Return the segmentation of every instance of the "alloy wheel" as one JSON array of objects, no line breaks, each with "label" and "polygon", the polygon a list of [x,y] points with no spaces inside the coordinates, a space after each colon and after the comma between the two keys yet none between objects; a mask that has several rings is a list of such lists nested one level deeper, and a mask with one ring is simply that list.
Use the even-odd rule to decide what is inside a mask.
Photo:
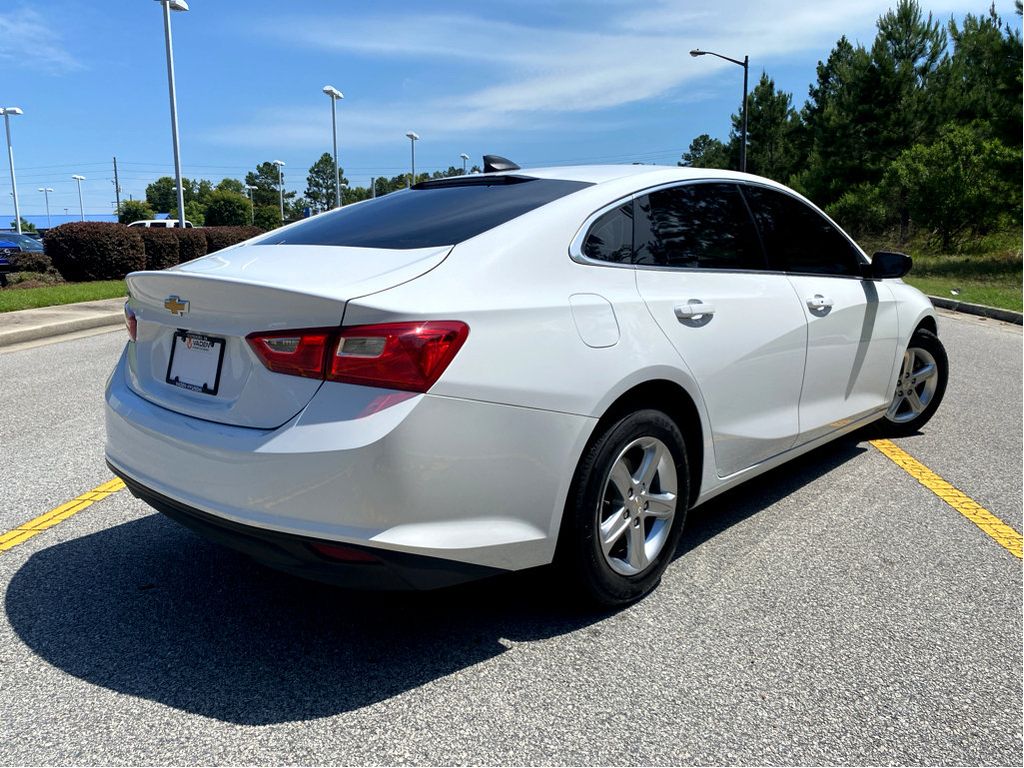
[{"label": "alloy wheel", "polygon": [[919,347],[909,347],[905,353],[893,400],[886,414],[886,418],[895,423],[907,423],[920,416],[928,407],[935,395],[938,383],[938,368],[935,359],[931,353]]}]

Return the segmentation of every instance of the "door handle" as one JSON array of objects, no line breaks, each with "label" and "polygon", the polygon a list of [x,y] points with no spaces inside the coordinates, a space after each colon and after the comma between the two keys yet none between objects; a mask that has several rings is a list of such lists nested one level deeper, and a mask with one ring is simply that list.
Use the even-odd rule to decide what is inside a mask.
[{"label": "door handle", "polygon": [[807,298],[806,303],[809,308],[813,311],[820,311],[833,308],[833,303],[832,299],[816,293],[813,297]]},{"label": "door handle", "polygon": [[705,316],[709,318],[716,312],[713,304],[702,302],[698,300],[691,300],[686,304],[682,304],[674,306],[674,313],[679,321],[693,319]]}]

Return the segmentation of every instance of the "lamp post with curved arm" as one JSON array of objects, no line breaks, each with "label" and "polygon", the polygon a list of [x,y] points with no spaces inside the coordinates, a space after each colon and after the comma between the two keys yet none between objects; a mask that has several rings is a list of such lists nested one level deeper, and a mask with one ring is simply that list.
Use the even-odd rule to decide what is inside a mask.
[{"label": "lamp post with curved arm", "polygon": [[747,123],[747,104],[749,57],[745,55],[742,61],[710,51],[705,51],[698,49],[690,50],[691,57],[697,57],[705,55],[712,55],[743,67],[744,72],[743,83],[742,124],[740,156],[740,171],[746,172]]}]

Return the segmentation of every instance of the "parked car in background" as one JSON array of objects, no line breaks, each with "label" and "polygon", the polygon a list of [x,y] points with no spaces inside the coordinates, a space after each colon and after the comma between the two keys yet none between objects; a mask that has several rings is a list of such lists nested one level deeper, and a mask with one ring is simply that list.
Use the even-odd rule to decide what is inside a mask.
[{"label": "parked car in background", "polygon": [[[166,228],[180,228],[180,221],[176,219],[166,219],[164,220],[140,220],[129,224],[128,227]],[[185,223],[185,228],[193,228],[193,224],[186,220]]]},{"label": "parked car in background", "polygon": [[370,587],[431,586],[553,563],[561,565],[550,573],[596,603],[615,605],[637,600],[654,588],[674,556],[688,509],[833,439],[875,422],[886,435],[913,433],[931,419],[947,386],[947,363],[930,300],[900,279],[912,266],[907,255],[880,252],[870,259],[832,220],[799,194],[769,179],[728,171],[641,166],[597,166],[522,170],[441,179],[323,214],[171,269],[129,274],[125,311],[129,340],[106,388],[106,459],[134,494],[171,518],[276,567],[311,577]]},{"label": "parked car in background", "polygon": [[0,287],[5,287],[7,283],[7,274],[16,270],[15,262],[18,254],[24,252],[42,253],[44,249],[40,241],[28,235],[14,232],[0,232]]}]

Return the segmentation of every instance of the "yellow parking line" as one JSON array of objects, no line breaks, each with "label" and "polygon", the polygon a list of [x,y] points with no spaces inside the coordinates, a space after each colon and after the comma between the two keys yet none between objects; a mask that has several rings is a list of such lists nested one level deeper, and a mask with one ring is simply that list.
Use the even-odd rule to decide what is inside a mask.
[{"label": "yellow parking line", "polygon": [[56,525],[93,504],[125,488],[124,482],[119,479],[113,479],[52,510],[0,535],[0,553],[11,549],[47,529]]},{"label": "yellow parking line", "polygon": [[871,444],[925,487],[961,514],[1017,558],[1022,559],[1024,543],[1021,534],[918,461],[889,440],[872,440]]}]

